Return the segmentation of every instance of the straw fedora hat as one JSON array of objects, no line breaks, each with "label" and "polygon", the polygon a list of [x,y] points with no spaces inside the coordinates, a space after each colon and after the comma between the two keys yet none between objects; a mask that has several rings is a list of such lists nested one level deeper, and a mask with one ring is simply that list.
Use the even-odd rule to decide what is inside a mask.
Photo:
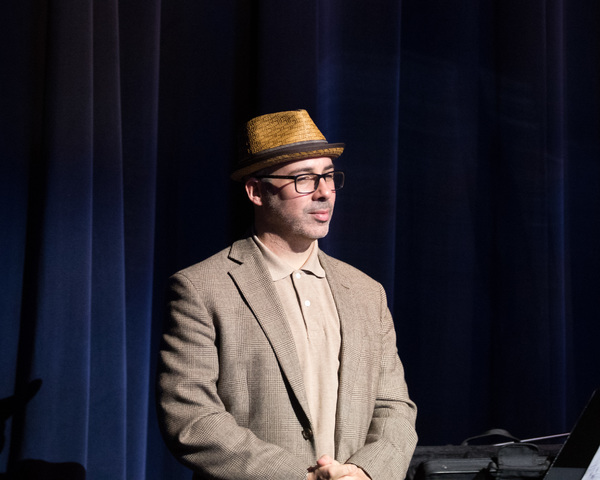
[{"label": "straw fedora hat", "polygon": [[338,158],[344,150],[344,143],[329,143],[305,110],[293,110],[263,115],[252,119],[245,124],[242,130],[239,145],[239,160],[231,176],[232,180],[239,181],[251,174],[268,167],[291,161],[319,157]]}]

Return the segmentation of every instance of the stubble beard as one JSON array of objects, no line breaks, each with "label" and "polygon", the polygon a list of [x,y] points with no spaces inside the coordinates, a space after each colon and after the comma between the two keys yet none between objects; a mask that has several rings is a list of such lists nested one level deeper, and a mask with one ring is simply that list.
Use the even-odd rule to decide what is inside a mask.
[{"label": "stubble beard", "polygon": [[[290,218],[279,206],[277,200],[271,199],[266,205],[272,226],[277,226],[280,234],[291,239],[303,239],[307,241],[313,241],[323,238],[328,234],[329,226],[333,212],[333,204],[328,201],[315,201],[308,205],[303,209],[300,217]],[[329,210],[329,220],[320,222],[310,214],[316,210]]]}]

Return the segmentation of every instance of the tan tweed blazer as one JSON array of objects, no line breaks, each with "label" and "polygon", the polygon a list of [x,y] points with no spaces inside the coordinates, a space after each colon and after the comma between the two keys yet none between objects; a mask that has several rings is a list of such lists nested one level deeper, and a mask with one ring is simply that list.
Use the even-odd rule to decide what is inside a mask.
[{"label": "tan tweed blazer", "polygon": [[[159,421],[166,443],[177,458],[194,471],[196,479],[261,480],[303,480],[309,466],[316,462],[307,398],[293,339],[283,310],[260,252],[252,238],[246,238],[206,260],[176,274],[171,278],[167,320],[159,359],[157,392]],[[342,338],[335,440],[337,461],[359,464],[374,480],[403,480],[417,440],[414,427],[417,408],[409,398],[402,366],[397,354],[395,331],[382,286],[358,270],[321,252],[319,258],[327,276],[339,314]]]}]

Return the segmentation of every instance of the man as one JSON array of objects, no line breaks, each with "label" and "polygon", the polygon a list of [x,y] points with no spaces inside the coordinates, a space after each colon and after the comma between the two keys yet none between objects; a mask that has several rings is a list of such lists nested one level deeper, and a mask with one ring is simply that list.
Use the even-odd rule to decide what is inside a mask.
[{"label": "man", "polygon": [[317,240],[327,235],[338,189],[343,188],[344,174],[335,170],[333,160],[343,152],[344,144],[329,144],[304,110],[263,115],[246,123],[241,158],[231,178],[242,182],[255,214],[253,232],[227,249],[172,276],[170,287],[169,314],[160,355],[158,393],[159,420],[166,442],[176,457],[194,471],[196,479],[264,479],[283,480],[354,479],[403,480],[417,440],[414,428],[416,408],[408,395],[401,362],[397,356],[395,331],[383,288],[367,275],[319,251]]}]

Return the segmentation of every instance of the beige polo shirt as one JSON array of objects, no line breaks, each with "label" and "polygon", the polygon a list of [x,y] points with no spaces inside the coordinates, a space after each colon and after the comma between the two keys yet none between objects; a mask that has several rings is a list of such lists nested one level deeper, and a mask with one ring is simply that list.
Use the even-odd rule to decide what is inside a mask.
[{"label": "beige polo shirt", "polygon": [[318,259],[318,245],[315,240],[313,249],[307,261],[300,269],[296,270],[273,253],[254,235],[254,239],[263,255],[285,311],[294,339],[305,383],[317,452],[317,458],[324,454],[335,456],[334,438],[338,388],[338,375],[341,340],[339,319],[331,291],[323,269]]}]

